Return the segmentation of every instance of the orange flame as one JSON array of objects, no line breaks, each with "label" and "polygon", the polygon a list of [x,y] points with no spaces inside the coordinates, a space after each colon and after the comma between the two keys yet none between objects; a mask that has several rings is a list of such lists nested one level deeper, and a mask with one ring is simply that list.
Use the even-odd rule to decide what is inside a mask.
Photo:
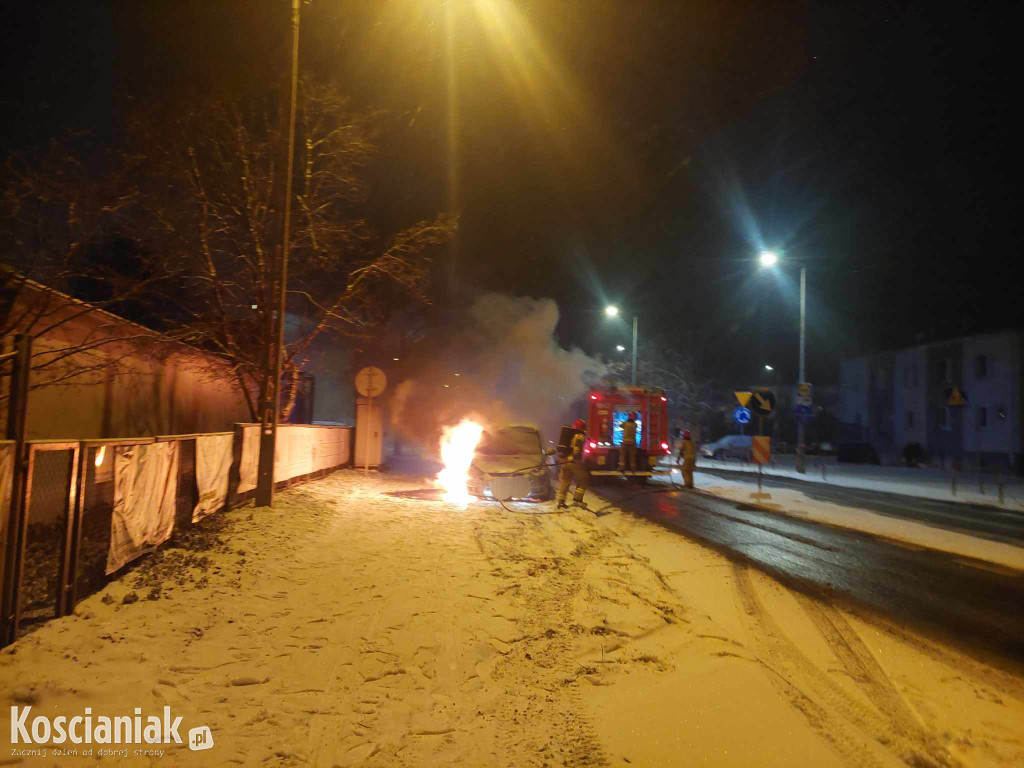
[{"label": "orange flame", "polygon": [[480,424],[468,419],[463,419],[456,427],[445,427],[441,440],[441,458],[445,468],[437,475],[437,482],[444,492],[443,500],[464,510],[472,499],[467,489],[468,473],[474,457],[476,447],[484,430]]}]

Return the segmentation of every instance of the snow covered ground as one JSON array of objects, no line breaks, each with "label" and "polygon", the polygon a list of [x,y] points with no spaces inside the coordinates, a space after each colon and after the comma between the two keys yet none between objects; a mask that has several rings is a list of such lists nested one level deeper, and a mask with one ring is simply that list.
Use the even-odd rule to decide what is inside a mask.
[{"label": "snow covered ground", "polygon": [[[870,511],[814,499],[797,490],[774,488],[763,489],[771,498],[755,499],[751,496],[757,489],[756,480],[727,479],[697,471],[695,475],[695,485],[701,491],[742,502],[755,504],[785,514],[826,523],[953,554],[973,558],[1024,571],[1024,548],[931,526],[918,522],[875,513]],[[671,470],[675,482],[681,482],[678,470]],[[668,478],[662,475],[659,480],[668,483]]]},{"label": "snow covered ground", "polygon": [[[795,457],[791,455],[775,456],[775,463],[764,467],[763,473],[811,482],[866,489],[955,502],[984,504],[1024,510],[1024,478],[1008,474],[1000,478],[999,474],[985,473],[982,477],[976,472],[955,472],[956,494],[952,493],[954,472],[948,470],[844,464],[837,463],[834,457],[807,457],[807,472],[801,475],[795,471]],[[757,472],[757,466],[736,460],[718,461],[701,457],[697,464],[704,468]],[[1003,487],[1003,500],[1000,505],[998,487],[1001,479]]]},{"label": "snow covered ground", "polygon": [[435,502],[389,496],[388,492],[424,487],[423,478],[345,471],[280,494],[273,510],[247,508],[217,516],[79,605],[77,615],[49,623],[0,654],[0,707],[28,706],[48,715],[150,713],[169,705],[186,730],[209,725],[215,746],[199,753],[177,745],[161,757],[22,757],[0,750],[0,764],[111,766],[517,766],[1018,766],[1024,763],[1024,678],[941,645],[869,612],[848,612],[795,593],[770,578],[645,520],[626,514],[556,513],[552,504],[514,507],[477,502],[462,512]]}]

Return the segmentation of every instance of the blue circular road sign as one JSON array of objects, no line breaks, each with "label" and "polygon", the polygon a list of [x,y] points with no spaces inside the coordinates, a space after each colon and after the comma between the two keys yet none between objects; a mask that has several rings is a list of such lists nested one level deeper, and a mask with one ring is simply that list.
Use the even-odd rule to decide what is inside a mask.
[{"label": "blue circular road sign", "polygon": [[744,407],[737,407],[734,411],[733,416],[735,421],[740,424],[748,424],[751,420],[751,411]]}]

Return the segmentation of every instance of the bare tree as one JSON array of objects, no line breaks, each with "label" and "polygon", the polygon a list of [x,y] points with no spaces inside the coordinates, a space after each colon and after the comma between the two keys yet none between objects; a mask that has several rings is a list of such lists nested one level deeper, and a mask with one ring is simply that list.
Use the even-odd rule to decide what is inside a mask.
[{"label": "bare tree", "polygon": [[[119,373],[121,361],[142,344],[152,349],[154,335],[127,322],[93,322],[93,331],[84,336],[62,333],[75,321],[98,308],[118,312],[139,313],[147,296],[174,274],[166,262],[150,257],[123,229],[125,216],[138,201],[138,188],[131,179],[132,167],[91,152],[89,135],[75,134],[37,149],[5,157],[0,184],[0,338],[6,339],[16,332],[25,332],[44,340],[33,353],[33,388],[78,383],[101,371],[107,376]],[[85,166],[79,156],[93,157],[94,167]],[[69,294],[88,299],[88,303],[71,300]]]},{"label": "bare tree", "polygon": [[[227,104],[210,100],[179,116],[170,126],[141,121],[136,126],[137,146],[150,148],[150,161],[142,189],[138,230],[150,234],[150,248],[165,254],[182,276],[175,302],[182,317],[175,336],[210,352],[227,362],[255,420],[267,365],[271,326],[268,315],[275,311],[286,142],[273,114],[263,104]],[[282,372],[287,386],[281,416],[286,419],[294,404],[296,390],[312,344],[325,331],[364,336],[380,325],[394,306],[425,300],[431,248],[444,244],[455,231],[455,220],[446,215],[416,223],[389,236],[380,235],[365,215],[367,195],[366,172],[377,150],[373,138],[373,116],[353,112],[337,90],[307,85],[302,88],[298,123],[293,235],[288,261],[288,325]]]},{"label": "bare tree", "polygon": [[[670,423],[688,425],[702,422],[719,410],[722,398],[714,379],[701,370],[695,359],[678,339],[664,338],[656,334],[639,344],[637,357],[638,361],[637,380],[640,385],[663,389],[668,397]],[[630,381],[630,361],[620,360],[609,363],[609,372],[614,379],[623,382]]]}]

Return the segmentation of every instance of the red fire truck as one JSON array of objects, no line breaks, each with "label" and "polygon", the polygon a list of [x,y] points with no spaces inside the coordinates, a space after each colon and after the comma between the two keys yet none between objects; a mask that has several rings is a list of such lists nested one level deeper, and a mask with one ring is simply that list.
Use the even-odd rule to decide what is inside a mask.
[{"label": "red fire truck", "polygon": [[631,411],[637,412],[637,471],[624,474],[643,478],[651,476],[659,459],[671,452],[668,430],[668,402],[663,390],[636,386],[609,386],[592,389],[589,395],[589,414],[587,420],[587,442],[584,448],[584,461],[594,475],[619,475],[619,447],[622,441],[622,422],[626,421]]}]

